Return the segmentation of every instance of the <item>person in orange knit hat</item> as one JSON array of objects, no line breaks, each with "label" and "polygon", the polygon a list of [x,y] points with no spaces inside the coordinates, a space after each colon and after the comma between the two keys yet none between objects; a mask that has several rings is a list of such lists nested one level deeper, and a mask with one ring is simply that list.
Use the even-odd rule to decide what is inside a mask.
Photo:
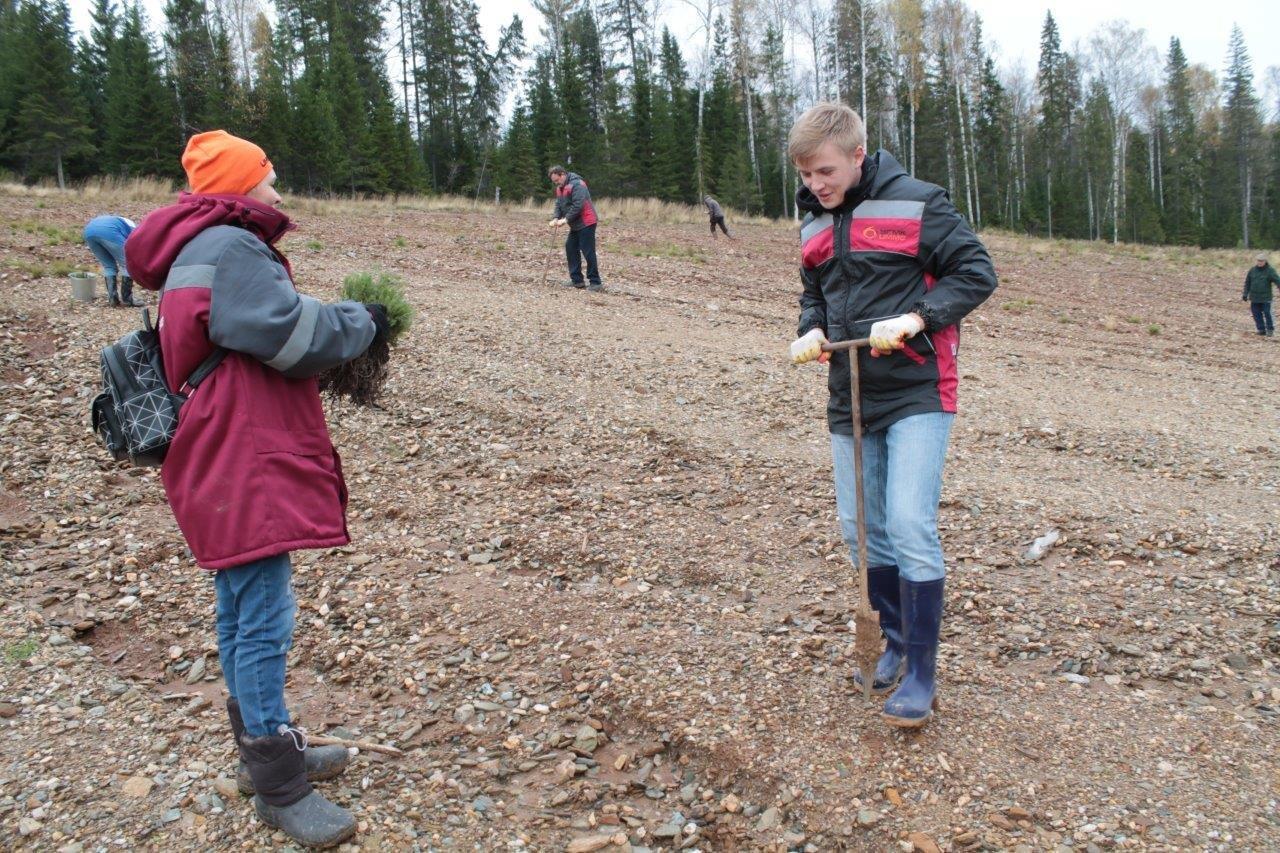
[{"label": "person in orange knit hat", "polygon": [[191,136],[182,158],[182,164],[187,174],[192,192],[202,194],[250,195],[252,190],[274,173],[273,165],[262,148],[252,142],[232,135],[223,130],[214,130]]},{"label": "person in orange knit hat", "polygon": [[227,712],[240,757],[236,786],[253,796],[258,820],[309,847],[333,847],[357,831],[353,813],[327,799],[310,784],[342,773],[351,758],[343,746],[309,746],[305,732],[294,725],[285,698],[286,664],[296,621],[290,552],[343,546],[350,542],[345,516],[347,500],[340,459],[329,438],[316,376],[361,355],[377,337],[389,333],[384,307],[353,302],[325,303],[296,291],[288,262],[275,244],[292,227],[274,187],[276,172],[261,147],[220,130],[192,136],[181,159],[193,192],[182,193],[176,203],[150,213],[124,245],[129,269],[144,288],[161,292],[159,333],[167,383],[176,389],[219,348],[224,355],[186,402],[161,471],[167,501],[198,564],[212,573],[219,658],[228,693]]}]

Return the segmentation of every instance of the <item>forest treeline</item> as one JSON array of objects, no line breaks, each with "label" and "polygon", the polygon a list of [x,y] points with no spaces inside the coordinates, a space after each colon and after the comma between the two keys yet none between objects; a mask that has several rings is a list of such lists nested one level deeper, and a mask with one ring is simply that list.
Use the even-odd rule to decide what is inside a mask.
[{"label": "forest treeline", "polygon": [[270,17],[260,0],[167,0],[162,21],[148,22],[138,3],[95,0],[89,32],[74,32],[67,0],[0,0],[0,168],[27,180],[150,175],[181,178],[177,154],[189,133],[219,127],[253,139],[270,152],[285,188],[308,194],[445,193],[514,200],[548,193],[545,168],[559,162],[586,176],[595,194],[696,202],[705,192],[742,211],[778,217],[794,215],[795,170],[784,155],[787,130],[800,111],[820,98],[840,98],[866,116],[870,148],[887,147],[913,174],[947,187],[958,207],[979,227],[994,226],[1054,237],[1243,247],[1280,244],[1280,104],[1263,103],[1241,30],[1232,30],[1223,75],[1189,62],[1177,38],[1157,49],[1140,30],[1121,20],[1105,23],[1072,51],[1064,47],[1054,17],[1044,19],[1036,68],[1000,68],[977,17],[961,0],[681,0],[702,24],[684,45],[659,23],[652,0],[535,0],[537,38],[515,17],[486,42],[476,0],[275,0]]}]

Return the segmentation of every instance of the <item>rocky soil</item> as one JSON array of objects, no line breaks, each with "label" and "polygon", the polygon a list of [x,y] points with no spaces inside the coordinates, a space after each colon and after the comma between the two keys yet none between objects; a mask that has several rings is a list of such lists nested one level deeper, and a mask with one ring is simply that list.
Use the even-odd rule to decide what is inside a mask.
[{"label": "rocky soil", "polygon": [[[397,355],[383,408],[328,407],[332,432],[348,473],[352,546],[294,556],[299,614],[288,689],[291,709],[306,728],[400,747],[403,759],[361,751],[346,775],[321,790],[357,813],[363,849],[592,850],[942,850],[1275,849],[1280,846],[1280,672],[1279,342],[1256,338],[1238,292],[1250,256],[1048,242],[990,234],[1002,286],[964,327],[961,390],[941,514],[949,571],[938,718],[918,735],[888,729],[849,681],[855,587],[836,525],[824,412],[824,368],[784,363],[796,316],[795,236],[786,225],[738,225],[739,241],[710,243],[703,226],[606,220],[599,231],[605,294],[560,289],[561,266],[541,284],[550,239],[540,214],[433,211],[373,204],[305,207],[286,242],[302,291],[332,299],[344,274],[378,267],[404,276],[419,320]],[[111,463],[86,426],[100,347],[136,324],[136,313],[73,302],[52,264],[89,260],[67,237],[105,202],[71,196],[0,196],[0,844],[14,850],[231,850],[282,846],[237,793],[212,624],[213,584],[191,559],[166,507],[157,472]],[[1039,560],[1026,557],[1031,541],[1056,529],[1060,540]],[[115,211],[140,218],[149,206],[126,201]]]}]

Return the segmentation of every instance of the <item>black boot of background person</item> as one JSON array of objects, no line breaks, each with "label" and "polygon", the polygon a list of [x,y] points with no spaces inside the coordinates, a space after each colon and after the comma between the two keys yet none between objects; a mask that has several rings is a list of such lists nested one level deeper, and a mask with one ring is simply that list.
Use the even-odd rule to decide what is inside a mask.
[{"label": "black boot of background person", "polygon": [[142,303],[134,301],[132,294],[134,282],[132,278],[126,275],[121,279],[120,304],[126,307],[142,307]]},{"label": "black boot of background person", "polygon": [[[308,781],[313,782],[334,778],[344,772],[350,761],[350,755],[345,747],[337,745],[308,747],[304,751],[304,764]],[[254,784],[240,744],[245,728],[237,700],[229,697],[226,704],[229,719],[240,758],[237,770],[236,779],[238,790],[245,795],[255,794]]]},{"label": "black boot of background person", "polygon": [[[885,640],[885,650],[879,658],[872,685],[873,694],[883,694],[896,688],[905,670],[905,638],[903,629],[899,573],[896,565],[870,567],[868,573],[868,591],[872,608],[877,611],[883,636]],[[862,684],[862,674],[855,672],[854,681],[860,688]]]},{"label": "black boot of background person", "polygon": [[109,305],[111,307],[118,307],[120,304],[117,287],[118,280],[116,276],[106,276],[105,279]]},{"label": "black boot of background person", "polygon": [[313,789],[306,776],[304,752],[306,736],[299,730],[282,728],[283,732],[274,736],[251,737],[247,733],[240,738],[241,753],[248,766],[256,792],[253,803],[259,819],[268,826],[282,831],[296,842],[310,847],[323,848],[335,846],[355,834],[356,821],[351,813],[329,801]]}]

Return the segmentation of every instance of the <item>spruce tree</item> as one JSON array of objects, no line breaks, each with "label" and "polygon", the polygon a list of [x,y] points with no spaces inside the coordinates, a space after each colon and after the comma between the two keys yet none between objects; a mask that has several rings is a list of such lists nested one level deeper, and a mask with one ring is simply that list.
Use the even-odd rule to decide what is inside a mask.
[{"label": "spruce tree", "polygon": [[1224,83],[1226,95],[1222,144],[1223,160],[1220,176],[1231,190],[1221,195],[1218,212],[1225,243],[1233,244],[1238,240],[1246,249],[1250,247],[1254,219],[1253,196],[1259,170],[1261,127],[1257,98],[1254,91],[1252,65],[1241,29],[1236,25],[1232,31],[1229,48],[1228,69]]},{"label": "spruce tree", "polygon": [[1202,162],[1187,61],[1179,40],[1175,36],[1171,40],[1165,69],[1163,114],[1165,147],[1161,158],[1164,193],[1164,231],[1173,242],[1196,245],[1199,241],[1199,226],[1197,212]]},{"label": "spruce tree", "polygon": [[14,49],[17,69],[39,69],[39,73],[26,73],[24,83],[18,89],[14,127],[14,146],[22,161],[24,173],[31,177],[55,175],[60,188],[66,185],[66,164],[70,158],[94,153],[87,105],[80,91],[81,82],[75,73],[75,53],[72,39],[69,8],[65,0],[29,0],[20,10]]},{"label": "spruce tree", "polygon": [[103,127],[104,161],[112,171],[128,175],[151,175],[177,177],[181,172],[178,154],[182,141],[176,125],[172,100],[164,84],[156,51],[145,28],[139,5],[127,7],[118,37],[114,40],[108,58],[105,80],[105,122]]}]

